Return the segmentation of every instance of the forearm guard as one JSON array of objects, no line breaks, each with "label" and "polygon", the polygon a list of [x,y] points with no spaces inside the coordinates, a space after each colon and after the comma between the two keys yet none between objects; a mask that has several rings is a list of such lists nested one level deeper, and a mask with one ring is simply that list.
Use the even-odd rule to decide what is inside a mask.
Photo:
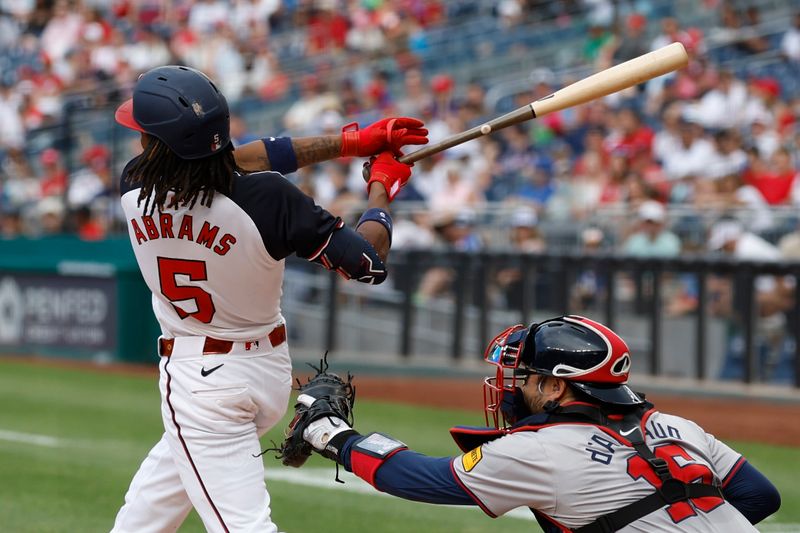
[{"label": "forearm guard", "polygon": [[335,271],[347,279],[354,279],[362,283],[379,284],[387,278],[387,269],[374,248],[365,238],[351,228],[342,225],[332,232],[326,243],[316,255],[308,259],[320,264],[329,270]]}]

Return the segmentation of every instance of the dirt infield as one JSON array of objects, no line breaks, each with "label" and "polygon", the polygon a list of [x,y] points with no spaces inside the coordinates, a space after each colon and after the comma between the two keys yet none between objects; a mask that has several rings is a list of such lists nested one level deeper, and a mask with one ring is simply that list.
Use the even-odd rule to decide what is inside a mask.
[{"label": "dirt infield", "polygon": [[[800,447],[800,405],[787,404],[741,399],[723,399],[652,394],[647,396],[660,411],[681,416],[693,420],[707,431],[722,439],[732,439]],[[472,410],[479,416],[483,408],[480,380],[463,380],[367,376],[356,376],[355,381],[359,398],[368,398],[420,405]]]}]

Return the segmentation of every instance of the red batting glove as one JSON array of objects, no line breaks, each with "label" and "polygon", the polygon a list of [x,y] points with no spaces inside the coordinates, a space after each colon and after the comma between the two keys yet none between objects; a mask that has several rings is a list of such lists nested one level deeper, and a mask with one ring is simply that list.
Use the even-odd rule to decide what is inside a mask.
[{"label": "red batting glove", "polygon": [[410,178],[412,165],[402,163],[395,159],[391,152],[385,151],[372,158],[370,163],[365,167],[369,169],[369,177],[367,181],[367,189],[368,193],[372,183],[377,182],[383,185],[391,202]]},{"label": "red batting glove", "polygon": [[376,155],[383,151],[390,150],[396,155],[401,155],[400,150],[403,146],[411,144],[418,145],[428,143],[428,130],[423,127],[425,123],[414,118],[402,117],[398,118],[385,118],[359,130],[357,123],[352,123],[343,127],[342,133],[341,156],[351,156],[366,157]]}]

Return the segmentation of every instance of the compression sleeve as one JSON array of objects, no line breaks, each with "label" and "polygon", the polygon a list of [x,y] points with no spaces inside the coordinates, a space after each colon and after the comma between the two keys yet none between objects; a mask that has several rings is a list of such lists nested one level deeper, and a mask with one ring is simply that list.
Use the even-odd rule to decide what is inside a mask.
[{"label": "compression sleeve", "polygon": [[[406,449],[392,455],[384,461],[375,474],[375,486],[378,490],[405,499],[437,504],[464,505],[477,505],[457,482],[450,467],[452,457],[431,457]],[[348,439],[339,455],[343,459],[342,464],[348,471],[352,471],[351,456],[352,446],[363,437],[357,435]]]},{"label": "compression sleeve", "polygon": [[780,495],[775,486],[758,470],[744,459],[741,465],[724,483],[723,492],[725,499],[745,516],[751,524],[755,524],[774,513],[779,509],[781,502]]}]

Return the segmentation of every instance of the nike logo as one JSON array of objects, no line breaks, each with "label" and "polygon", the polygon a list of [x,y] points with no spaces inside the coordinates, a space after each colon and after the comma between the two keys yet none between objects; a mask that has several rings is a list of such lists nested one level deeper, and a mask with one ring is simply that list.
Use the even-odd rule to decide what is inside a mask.
[{"label": "nike logo", "polygon": [[206,377],[224,365],[224,363],[216,366],[207,370],[203,367],[201,369],[201,376]]},{"label": "nike logo", "polygon": [[621,430],[620,433],[620,435],[625,436],[627,436],[634,432],[637,428],[636,426],[635,426],[630,429],[626,431]]}]

